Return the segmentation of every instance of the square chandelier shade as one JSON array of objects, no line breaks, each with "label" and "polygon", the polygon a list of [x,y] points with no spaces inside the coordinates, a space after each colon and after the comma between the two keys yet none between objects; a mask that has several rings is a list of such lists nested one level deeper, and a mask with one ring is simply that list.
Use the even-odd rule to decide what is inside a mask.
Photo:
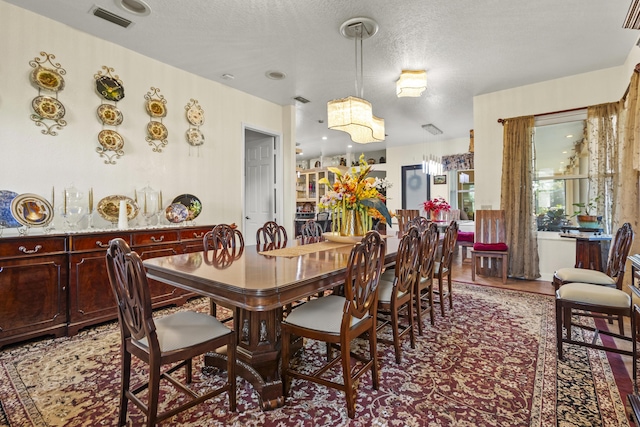
[{"label": "square chandelier shade", "polygon": [[329,101],[327,105],[328,119],[328,128],[343,131],[349,133],[353,142],[360,143],[364,143],[379,142],[385,140],[384,127],[384,119],[373,116],[371,104],[367,101],[358,97],[348,96],[350,97]]},{"label": "square chandelier shade", "polygon": [[426,71],[422,70],[403,70],[396,84],[396,89],[397,97],[420,97],[427,87],[427,80]]}]

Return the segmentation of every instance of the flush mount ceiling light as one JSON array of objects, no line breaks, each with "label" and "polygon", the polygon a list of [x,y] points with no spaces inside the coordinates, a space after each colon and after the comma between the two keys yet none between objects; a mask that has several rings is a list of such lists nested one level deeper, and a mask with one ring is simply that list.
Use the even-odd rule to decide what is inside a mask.
[{"label": "flush mount ceiling light", "polygon": [[[356,92],[360,97],[354,96],[329,101],[327,105],[328,121],[328,128],[343,131],[349,134],[353,142],[362,143],[378,142],[385,140],[384,125],[384,120],[373,115],[371,104],[363,98],[363,92],[362,41],[376,34],[378,30],[378,23],[368,18],[351,18],[340,26],[340,31],[343,37],[355,39],[356,75]],[[360,49],[360,54],[358,58],[358,45]]]},{"label": "flush mount ceiling light", "polygon": [[265,72],[266,77],[273,80],[282,80],[286,78],[286,74],[283,72],[272,70]]},{"label": "flush mount ceiling light", "polygon": [[419,97],[426,90],[427,84],[427,80],[426,71],[422,70],[403,70],[396,84],[396,92],[398,97]]},{"label": "flush mount ceiling light", "polygon": [[422,128],[426,130],[428,132],[434,135],[442,134],[444,132],[432,124],[424,124],[426,125],[422,125]]},{"label": "flush mount ceiling light", "polygon": [[151,9],[149,5],[145,1],[141,0],[114,0],[115,4],[122,9],[130,13],[140,16],[146,16],[151,13]]}]

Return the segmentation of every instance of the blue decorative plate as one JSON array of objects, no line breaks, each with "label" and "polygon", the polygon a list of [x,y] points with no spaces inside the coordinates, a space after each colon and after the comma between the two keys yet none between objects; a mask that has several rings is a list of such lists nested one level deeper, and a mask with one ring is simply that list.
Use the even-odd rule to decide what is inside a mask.
[{"label": "blue decorative plate", "polygon": [[167,207],[165,211],[165,215],[167,220],[172,223],[180,223],[186,220],[189,214],[187,207],[180,203],[173,203]]},{"label": "blue decorative plate", "polygon": [[0,221],[4,222],[4,227],[13,228],[17,228],[21,226],[21,225],[13,216],[11,212],[11,204],[13,200],[19,194],[13,191],[5,190],[0,190]]}]

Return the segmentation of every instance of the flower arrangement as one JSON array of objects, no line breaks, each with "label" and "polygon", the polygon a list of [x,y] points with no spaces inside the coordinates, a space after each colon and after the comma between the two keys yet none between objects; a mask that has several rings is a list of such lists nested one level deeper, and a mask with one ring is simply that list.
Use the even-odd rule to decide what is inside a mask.
[{"label": "flower arrangement", "polygon": [[423,202],[423,209],[428,213],[430,212],[436,215],[440,212],[447,212],[451,210],[451,206],[444,198],[440,197],[436,197],[436,198]]},{"label": "flower arrangement", "polygon": [[380,179],[376,177],[374,181],[374,186],[379,192],[386,193],[386,190],[392,187],[393,183],[385,178]]},{"label": "flower arrangement", "polygon": [[376,188],[374,177],[367,177],[372,168],[367,162],[362,154],[359,159],[359,169],[353,166],[350,171],[344,173],[339,168],[331,167],[327,169],[336,175],[333,185],[327,178],[322,178],[319,183],[327,186],[328,190],[319,203],[320,208],[332,210],[334,220],[332,224],[333,232],[338,232],[342,235],[361,235],[372,227],[373,218],[376,218],[391,225],[391,216],[385,204],[385,196]]}]

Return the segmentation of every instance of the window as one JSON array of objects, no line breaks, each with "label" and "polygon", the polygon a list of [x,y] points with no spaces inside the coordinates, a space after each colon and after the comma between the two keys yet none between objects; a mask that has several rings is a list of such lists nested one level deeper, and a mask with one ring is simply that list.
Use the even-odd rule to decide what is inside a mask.
[{"label": "window", "polygon": [[558,231],[564,226],[573,225],[571,218],[574,212],[574,203],[584,202],[588,199],[589,187],[589,150],[585,135],[586,117],[586,110],[581,110],[545,116],[537,117],[534,132],[534,184],[535,206],[539,231]]}]

